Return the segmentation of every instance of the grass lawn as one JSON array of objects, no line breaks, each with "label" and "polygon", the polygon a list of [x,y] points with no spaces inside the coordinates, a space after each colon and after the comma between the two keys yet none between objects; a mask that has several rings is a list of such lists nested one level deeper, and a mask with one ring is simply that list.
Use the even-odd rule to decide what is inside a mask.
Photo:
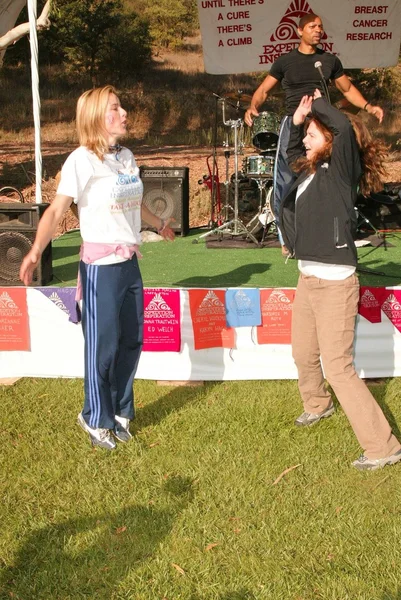
[{"label": "grass lawn", "polygon": [[[206,239],[200,237],[209,230],[190,230],[190,235],[183,237],[177,236],[174,243],[159,242],[142,244],[141,251],[143,259],[139,262],[145,287],[198,287],[202,288],[223,287],[296,287],[298,276],[297,260],[284,261],[279,248],[261,248],[250,242],[248,249],[236,248],[211,249],[206,247]],[[360,284],[370,286],[401,286],[401,232],[389,234],[386,239],[386,244],[378,247],[366,246],[358,250],[359,267],[377,272],[380,274],[360,273]],[[76,284],[80,238],[79,232],[69,232],[53,242],[53,267],[54,279],[51,285],[72,286]]]},{"label": "grass lawn", "polygon": [[[400,600],[401,514],[400,502],[401,464],[371,473],[360,473],[349,466],[359,453],[359,446],[341,408],[333,417],[303,431],[291,424],[301,411],[296,381],[266,381],[207,383],[199,387],[163,387],[149,381],[135,382],[137,410],[133,440],[112,452],[91,448],[87,436],[75,423],[83,398],[82,380],[21,379],[13,386],[0,388],[2,449],[0,457],[1,473],[0,599],[22,600],[246,600]],[[401,380],[394,377],[370,387],[399,437]]]}]

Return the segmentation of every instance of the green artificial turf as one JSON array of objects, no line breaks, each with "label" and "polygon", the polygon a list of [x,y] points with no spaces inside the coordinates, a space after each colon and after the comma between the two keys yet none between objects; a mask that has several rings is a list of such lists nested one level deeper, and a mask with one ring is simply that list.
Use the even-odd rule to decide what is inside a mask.
[{"label": "green artificial turf", "polygon": [[[191,230],[189,235],[184,237],[177,236],[173,243],[164,242],[147,242],[140,247],[143,255],[140,265],[145,287],[201,287],[205,288],[218,287],[296,287],[298,274],[297,261],[284,259],[279,248],[262,248],[250,243],[248,248],[207,248],[206,239],[201,237],[208,230]],[[386,236],[386,244],[378,247],[367,246],[358,250],[359,268],[377,271],[384,275],[360,273],[360,285],[383,286],[397,286],[401,284],[401,235],[393,233]],[[50,285],[74,286],[76,282],[80,241],[79,232],[69,232],[53,242],[53,280]]]}]

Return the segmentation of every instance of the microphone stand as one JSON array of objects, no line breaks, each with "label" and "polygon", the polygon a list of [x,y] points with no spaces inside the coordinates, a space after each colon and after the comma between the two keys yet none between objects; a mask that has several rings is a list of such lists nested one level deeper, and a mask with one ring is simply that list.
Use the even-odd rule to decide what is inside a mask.
[{"label": "microphone stand", "polygon": [[318,71],[322,85],[323,93],[325,96],[327,101],[331,106],[331,102],[329,93],[325,78],[324,77],[321,64],[320,61],[316,61],[314,65],[315,67]]}]

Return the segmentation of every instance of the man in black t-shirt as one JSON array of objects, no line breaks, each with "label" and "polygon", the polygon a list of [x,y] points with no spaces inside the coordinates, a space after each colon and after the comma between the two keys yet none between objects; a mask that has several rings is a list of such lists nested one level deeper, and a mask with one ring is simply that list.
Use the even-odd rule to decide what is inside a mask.
[{"label": "man in black t-shirt", "polygon": [[[287,162],[287,149],[293,113],[304,95],[312,96],[317,87],[325,97],[325,87],[331,79],[337,88],[349,103],[372,114],[382,123],[383,111],[379,106],[372,106],[362,95],[345,74],[341,62],[335,55],[325,52],[318,48],[323,32],[323,25],[321,19],[317,15],[310,13],[300,19],[298,30],[300,41],[299,47],[280,57],[273,63],[269,73],[253,95],[250,107],[245,114],[245,122],[252,127],[253,117],[259,116],[258,109],[266,100],[272,89],[280,82],[285,94],[286,115],[281,124],[274,171],[274,197],[273,208],[277,225],[281,202],[289,190],[294,178]],[[284,255],[288,254],[279,233]],[[321,76],[322,72],[325,82],[324,86]]]}]

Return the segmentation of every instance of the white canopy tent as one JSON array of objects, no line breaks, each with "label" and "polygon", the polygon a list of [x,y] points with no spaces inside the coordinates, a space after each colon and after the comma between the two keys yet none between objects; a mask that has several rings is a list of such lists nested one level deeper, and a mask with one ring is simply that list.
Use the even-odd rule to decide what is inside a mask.
[{"label": "white canopy tent", "polygon": [[[42,203],[42,160],[41,147],[40,106],[39,81],[38,56],[38,47],[37,28],[48,27],[48,15],[50,7],[50,0],[47,1],[39,20],[37,17],[37,0],[4,0],[0,0],[0,67],[7,47],[28,33],[29,33],[31,56],[31,74],[35,143],[35,169],[36,191],[35,197],[38,204]],[[28,8],[29,24],[22,24],[13,29],[13,27],[22,9],[27,4]]]}]

